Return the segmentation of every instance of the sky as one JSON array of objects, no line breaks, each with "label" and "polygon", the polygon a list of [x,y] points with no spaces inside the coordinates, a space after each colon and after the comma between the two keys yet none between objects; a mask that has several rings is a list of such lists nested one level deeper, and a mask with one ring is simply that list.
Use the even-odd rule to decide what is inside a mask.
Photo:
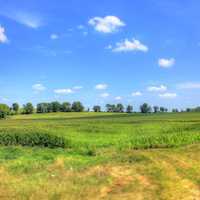
[{"label": "sky", "polygon": [[0,0],[0,102],[10,104],[17,102],[23,104],[30,101],[35,105],[40,102],[61,101],[74,101],[80,100],[87,107],[109,103],[133,104],[135,110],[144,102],[154,105],[166,106],[171,109],[175,107],[180,108],[200,106],[200,14],[199,10],[200,4],[198,0],[113,0],[61,0],[57,1],[41,0]]}]

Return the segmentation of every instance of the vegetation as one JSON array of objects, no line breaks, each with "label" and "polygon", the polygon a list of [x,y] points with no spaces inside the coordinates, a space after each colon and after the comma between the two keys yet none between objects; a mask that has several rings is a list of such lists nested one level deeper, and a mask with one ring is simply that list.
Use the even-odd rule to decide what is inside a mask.
[{"label": "vegetation", "polygon": [[6,117],[9,113],[10,111],[9,107],[5,104],[0,104],[0,120],[2,118],[6,118]]},{"label": "vegetation", "polygon": [[[91,112],[70,113],[59,112],[55,113],[51,113],[24,115],[14,115],[5,120],[0,120],[0,141],[5,141],[0,147],[0,177],[1,181],[0,188],[2,199],[61,199],[82,200],[105,199],[116,200],[121,199],[125,200],[134,199],[162,200],[183,199],[183,200],[194,199],[199,199],[200,175],[199,176],[200,164],[200,160],[199,156],[200,152],[200,113],[196,112],[170,113],[143,114],[109,113],[101,112],[97,113]],[[6,143],[6,141],[13,141],[13,143]]]},{"label": "vegetation", "polygon": [[31,147],[35,146],[46,147],[52,148],[59,147],[63,148],[66,147],[66,143],[62,136],[61,137],[55,136],[51,134],[40,133],[34,132],[29,134],[25,133],[21,133],[13,132],[11,133],[1,133],[0,136],[0,145],[6,145],[4,146],[12,145],[31,146]]}]

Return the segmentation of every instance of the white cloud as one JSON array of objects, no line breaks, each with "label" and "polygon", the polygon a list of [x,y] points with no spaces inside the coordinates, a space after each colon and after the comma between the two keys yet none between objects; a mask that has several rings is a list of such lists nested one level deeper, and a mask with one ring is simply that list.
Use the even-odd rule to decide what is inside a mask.
[{"label": "white cloud", "polygon": [[51,34],[50,37],[52,40],[55,40],[59,38],[60,37],[56,34]]},{"label": "white cloud", "polygon": [[42,20],[39,15],[34,14],[29,12],[19,11],[7,10],[5,10],[1,12],[1,16],[2,15],[17,22],[26,26],[30,28],[34,28],[34,29],[38,28],[43,25]]},{"label": "white cloud", "polygon": [[113,47],[111,45],[107,46],[110,48],[108,49],[112,49],[113,52],[123,52],[138,51],[146,52],[148,51],[148,47],[140,42],[140,41],[133,38],[132,40],[125,39],[124,41],[116,43],[116,45],[117,46]]},{"label": "white cloud", "polygon": [[175,93],[165,93],[163,94],[159,94],[160,99],[161,98],[168,99],[173,99],[177,97],[177,94]]},{"label": "white cloud", "polygon": [[35,84],[32,86],[32,89],[36,92],[41,92],[47,89],[46,88],[46,87],[39,83]]},{"label": "white cloud", "polygon": [[113,16],[107,16],[103,18],[101,17],[95,17],[91,19],[90,19],[88,23],[92,26],[93,26],[96,31],[104,33],[111,33],[115,32],[121,27],[125,26],[125,23],[118,18],[119,17]]},{"label": "white cloud", "polygon": [[142,93],[139,91],[135,92],[134,92],[130,95],[135,96],[142,96]]},{"label": "white cloud", "polygon": [[5,33],[5,28],[0,25],[0,43],[4,43],[8,42],[8,39]]},{"label": "white cloud", "polygon": [[168,68],[172,67],[175,63],[175,59],[173,58],[168,59],[162,58],[158,60],[158,65],[163,68]]},{"label": "white cloud", "polygon": [[115,100],[122,100],[122,97],[121,96],[117,96],[116,98],[115,96]]},{"label": "white cloud", "polygon": [[102,93],[100,96],[103,98],[106,98],[111,94],[107,93]]},{"label": "white cloud", "polygon": [[64,95],[73,93],[75,92],[71,89],[55,89],[54,92],[55,93],[59,95]]},{"label": "white cloud", "polygon": [[163,85],[159,85],[161,86],[150,86],[146,89],[150,92],[163,92],[167,90],[167,87]]},{"label": "white cloud", "polygon": [[75,90],[79,90],[83,88],[83,86],[74,86],[73,89]]},{"label": "white cloud", "polygon": [[178,89],[200,89],[200,82],[185,82],[187,83],[182,83],[177,85]]},{"label": "white cloud", "polygon": [[100,90],[104,90],[108,88],[108,85],[106,84],[97,84],[95,87],[95,89]]}]

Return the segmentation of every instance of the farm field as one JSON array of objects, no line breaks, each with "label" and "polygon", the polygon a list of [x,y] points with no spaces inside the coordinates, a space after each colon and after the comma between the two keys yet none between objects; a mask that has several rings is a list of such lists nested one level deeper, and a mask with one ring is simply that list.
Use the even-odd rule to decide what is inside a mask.
[{"label": "farm field", "polygon": [[200,113],[178,113],[142,114],[90,113],[84,112],[82,113],[59,113],[24,115],[19,115],[13,116],[6,120],[0,120],[0,134],[17,134],[36,133],[53,135],[64,138],[66,144],[64,148],[53,148],[17,146],[0,146],[0,199],[41,199],[92,200],[96,199],[123,200],[191,200],[200,200]]}]

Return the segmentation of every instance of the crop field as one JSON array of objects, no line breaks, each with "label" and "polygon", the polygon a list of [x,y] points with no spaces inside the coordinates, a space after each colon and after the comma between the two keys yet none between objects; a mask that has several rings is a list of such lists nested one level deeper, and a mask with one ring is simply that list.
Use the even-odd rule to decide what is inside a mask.
[{"label": "crop field", "polygon": [[[91,113],[83,112],[81,113],[60,113],[20,115],[13,116],[5,120],[0,120],[0,199],[20,199],[84,200],[162,200],[200,200],[200,113],[173,113],[141,114]],[[32,135],[36,135],[35,142],[30,143],[29,138],[27,138]],[[37,141],[45,135],[45,145]],[[11,138],[14,142],[7,142]],[[50,141],[50,145],[46,145]]]}]

